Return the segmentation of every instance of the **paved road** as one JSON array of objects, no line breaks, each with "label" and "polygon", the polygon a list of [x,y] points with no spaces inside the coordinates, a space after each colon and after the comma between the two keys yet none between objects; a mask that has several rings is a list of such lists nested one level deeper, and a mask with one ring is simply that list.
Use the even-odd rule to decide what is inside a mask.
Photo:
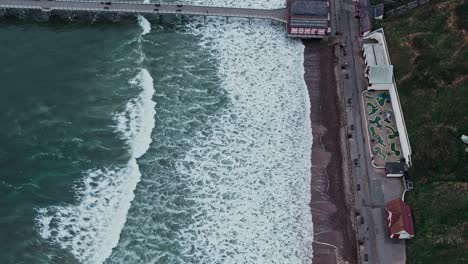
[{"label": "paved road", "polygon": [[[355,207],[359,215],[356,219],[356,226],[358,231],[359,249],[359,263],[385,264],[406,263],[405,241],[400,240],[390,240],[386,225],[385,212],[385,203],[401,196],[403,189],[400,179],[386,178],[383,170],[374,168],[371,163],[367,142],[367,132],[365,128],[365,118],[362,105],[361,92],[365,90],[367,86],[364,77],[364,64],[361,54],[362,43],[360,38],[358,21],[355,17],[356,13],[355,5],[352,0],[334,0],[331,7],[336,11],[332,18],[340,41],[343,45],[339,53],[339,61],[341,65],[347,64],[346,69],[340,70],[337,82],[342,88],[343,107],[345,111],[345,123],[347,131],[352,136],[348,140],[348,148],[350,164],[349,168],[351,180],[354,186],[354,194]],[[352,124],[355,129],[350,129]]]},{"label": "paved road", "polygon": [[157,6],[153,3],[147,4],[140,2],[112,2],[112,5],[101,4],[101,1],[84,1],[80,0],[72,1],[58,1],[36,0],[0,0],[0,8],[39,9],[45,11],[58,10],[77,11],[100,12],[138,13],[141,14],[181,14],[186,15],[209,16],[236,17],[248,18],[269,19],[285,23],[287,23],[288,17],[288,12],[287,8],[267,10],[261,9],[234,8],[197,6],[168,4],[162,4]]}]

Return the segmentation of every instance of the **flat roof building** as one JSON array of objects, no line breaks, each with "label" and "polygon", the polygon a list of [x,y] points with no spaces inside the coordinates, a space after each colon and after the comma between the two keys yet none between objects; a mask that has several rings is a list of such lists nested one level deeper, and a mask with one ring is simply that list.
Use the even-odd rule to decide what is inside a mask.
[{"label": "flat roof building", "polygon": [[404,163],[398,162],[388,162],[385,164],[385,168],[386,176],[389,177],[402,177],[407,169],[407,167]]},{"label": "flat roof building", "polygon": [[289,17],[288,22],[288,36],[302,38],[323,38],[331,31],[330,24],[330,5],[328,1],[314,0],[288,0]]},{"label": "flat roof building", "polygon": [[374,65],[369,67],[369,84],[392,84],[393,82],[393,66],[391,65]]},{"label": "flat roof building", "polygon": [[379,4],[374,6],[368,6],[369,2],[366,0],[355,0],[355,2],[357,2],[359,21],[359,25],[360,31],[361,36],[368,34],[372,29],[373,25],[373,19],[377,19],[382,20],[384,15],[384,4],[382,3]]},{"label": "flat roof building", "polygon": [[383,19],[384,11],[384,4],[382,3],[379,4],[374,6],[370,6],[369,10],[369,14],[371,18],[380,19],[380,20]]}]

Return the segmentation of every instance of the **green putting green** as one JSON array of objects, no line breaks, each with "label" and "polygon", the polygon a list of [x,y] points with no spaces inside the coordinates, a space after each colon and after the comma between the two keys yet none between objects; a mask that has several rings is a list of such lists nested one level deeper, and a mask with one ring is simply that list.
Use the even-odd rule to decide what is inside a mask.
[{"label": "green putting green", "polygon": [[377,146],[377,147],[374,148],[374,151],[384,160],[386,160],[387,156],[387,155],[383,153],[381,148]]},{"label": "green putting green", "polygon": [[388,128],[390,131],[391,129],[392,134],[388,135],[388,138],[391,140],[395,138],[399,137],[399,135],[398,131],[395,131],[392,127],[388,126],[385,127]]},{"label": "green putting green", "polygon": [[368,98],[370,100],[374,100],[381,106],[383,106],[385,103],[385,96],[381,96],[381,94],[379,94],[378,97],[368,96],[365,97]]},{"label": "green putting green", "polygon": [[371,127],[373,126],[369,127],[369,129],[372,135],[372,137],[376,139],[380,145],[385,146],[386,146],[383,141],[380,135],[377,135],[375,131],[375,127]]},{"label": "green putting green", "polygon": [[395,143],[391,143],[391,147],[392,153],[393,151],[396,156],[400,156],[401,152],[400,151],[396,149],[397,144]]},{"label": "green putting green", "polygon": [[383,93],[381,94],[379,94],[378,98],[376,98],[377,101],[380,106],[384,106],[386,98],[385,100],[385,94]]},{"label": "green putting green", "polygon": [[366,105],[371,108],[370,111],[369,115],[372,115],[378,111],[378,109],[375,105],[370,102],[366,102],[368,103]]},{"label": "green putting green", "polygon": [[379,116],[377,116],[373,119],[375,120],[369,120],[370,125],[371,124],[375,124],[380,130],[382,127],[381,122],[382,118]]}]

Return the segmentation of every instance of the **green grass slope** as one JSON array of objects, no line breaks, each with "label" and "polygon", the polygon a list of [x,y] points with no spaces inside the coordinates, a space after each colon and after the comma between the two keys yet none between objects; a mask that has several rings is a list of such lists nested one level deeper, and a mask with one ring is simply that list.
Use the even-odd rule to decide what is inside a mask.
[{"label": "green grass slope", "polygon": [[415,191],[407,194],[407,201],[412,205],[415,223],[416,237],[408,242],[407,255],[408,263],[468,263],[468,154],[464,149],[468,147],[460,139],[462,134],[468,135],[468,0],[453,0],[449,1],[434,1],[402,16],[386,18],[382,23],[385,31],[400,96],[413,153],[413,165],[411,172],[417,185]]}]

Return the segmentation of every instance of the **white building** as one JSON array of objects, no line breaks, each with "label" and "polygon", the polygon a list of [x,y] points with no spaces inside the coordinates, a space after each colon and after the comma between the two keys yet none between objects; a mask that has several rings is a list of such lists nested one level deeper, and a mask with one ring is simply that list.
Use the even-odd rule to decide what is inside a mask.
[{"label": "white building", "polygon": [[365,77],[368,81],[368,90],[375,90],[388,91],[390,96],[396,124],[400,137],[401,146],[405,163],[409,166],[411,166],[411,149],[401,106],[393,73],[393,66],[391,63],[385,38],[383,29],[379,29],[366,34],[363,38],[363,50],[362,48],[365,64]]}]

